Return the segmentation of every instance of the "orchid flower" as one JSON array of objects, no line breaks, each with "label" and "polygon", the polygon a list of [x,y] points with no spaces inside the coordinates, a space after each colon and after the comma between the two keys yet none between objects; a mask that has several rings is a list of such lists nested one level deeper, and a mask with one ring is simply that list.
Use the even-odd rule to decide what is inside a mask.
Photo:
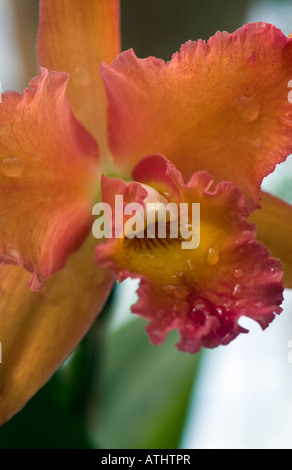
[{"label": "orchid flower", "polygon": [[[38,45],[40,72],[22,94],[5,92],[0,107],[0,170],[2,201],[0,210],[1,230],[1,307],[0,338],[3,344],[3,362],[0,366],[0,422],[4,422],[17,412],[50,377],[83,337],[104,305],[116,277],[120,281],[127,277],[140,278],[139,299],[131,311],[149,320],[147,330],[154,345],[162,342],[169,331],[177,327],[181,338],[177,346],[183,351],[196,352],[202,347],[212,347],[228,343],[244,330],[237,322],[241,316],[251,317],[265,329],[281,309],[283,288],[292,286],[292,257],[290,249],[292,209],[288,203],[259,191],[263,179],[292,152],[292,110],[288,97],[292,58],[292,40],[273,26],[265,23],[249,24],[232,34],[218,33],[208,41],[188,42],[167,63],[157,58],[138,59],[132,50],[120,53],[118,0],[41,0]],[[123,195],[125,201],[145,204],[150,201],[201,203],[201,243],[195,250],[183,250],[174,239],[110,239],[101,244],[91,233],[93,205],[101,199],[113,207],[115,194]]]}]

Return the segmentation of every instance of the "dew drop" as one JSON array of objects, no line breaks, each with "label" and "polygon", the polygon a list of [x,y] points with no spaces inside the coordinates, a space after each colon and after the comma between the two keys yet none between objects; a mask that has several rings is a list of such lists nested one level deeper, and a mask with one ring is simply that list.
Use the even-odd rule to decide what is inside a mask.
[{"label": "dew drop", "polygon": [[165,285],[164,287],[163,285],[163,290],[169,295],[173,297],[178,300],[184,300],[186,297],[188,293],[188,291],[186,287],[185,286],[171,285]]},{"label": "dew drop", "polygon": [[260,34],[264,34],[266,32],[267,28],[267,23],[260,23],[259,25],[258,23],[257,29],[257,33]]},{"label": "dew drop", "polygon": [[280,117],[280,119],[281,123],[290,128],[292,128],[292,120],[284,118],[285,117]]},{"label": "dew drop", "polygon": [[209,249],[207,255],[207,261],[208,265],[212,266],[218,263],[219,259],[219,247],[220,246],[216,245],[210,248]]},{"label": "dew drop", "polygon": [[89,76],[87,71],[85,67],[79,67],[75,69],[73,73],[73,78],[76,84],[77,83],[79,85],[84,86],[88,84],[89,82]]},{"label": "dew drop", "polygon": [[261,144],[261,139],[262,138],[258,137],[252,141],[252,146],[258,148],[260,148]]},{"label": "dew drop", "polygon": [[20,256],[17,250],[11,245],[6,245],[5,250],[5,255],[3,256],[7,257],[7,263],[20,264],[21,264]]},{"label": "dew drop", "polygon": [[167,266],[168,262],[167,258],[162,256],[156,256],[153,254],[144,254],[140,256],[140,259],[141,263],[149,267],[154,268],[164,268]]},{"label": "dew drop", "polygon": [[270,275],[273,277],[277,277],[279,276],[279,272],[277,268],[275,267],[271,267],[270,270]]},{"label": "dew drop", "polygon": [[250,96],[242,95],[239,100],[237,104],[237,109],[240,114],[245,121],[248,122],[252,122],[256,120],[259,116],[260,112],[260,104],[255,95]]},{"label": "dew drop", "polygon": [[233,290],[233,293],[231,294],[236,295],[237,294],[240,288],[240,285],[238,284],[236,284]]},{"label": "dew drop", "polygon": [[219,307],[215,309],[217,310],[216,311],[217,315],[222,316],[223,314],[223,312],[221,308]]},{"label": "dew drop", "polygon": [[236,279],[237,277],[237,279],[242,277],[244,273],[244,271],[240,268],[238,268],[234,270],[234,275]]},{"label": "dew drop", "polygon": [[1,172],[6,176],[13,178],[19,177],[22,174],[23,170],[23,162],[19,157],[15,156],[7,156],[1,160],[0,167]]},{"label": "dew drop", "polygon": [[169,192],[163,192],[162,194],[165,198],[169,200],[170,198],[171,197]]},{"label": "dew drop", "polygon": [[190,271],[193,271],[194,269],[194,267],[190,259],[187,260],[187,264],[188,266]]}]

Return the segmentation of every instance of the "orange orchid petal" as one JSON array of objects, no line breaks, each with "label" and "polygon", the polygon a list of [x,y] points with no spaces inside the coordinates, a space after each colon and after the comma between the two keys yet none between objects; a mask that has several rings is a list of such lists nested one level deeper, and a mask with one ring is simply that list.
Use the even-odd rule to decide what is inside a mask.
[{"label": "orange orchid petal", "polygon": [[286,288],[292,288],[292,227],[291,223],[292,217],[292,205],[268,193],[262,192],[261,195],[261,209],[254,211],[251,217],[251,221],[257,225],[257,239],[268,247],[274,257],[281,260],[283,271],[283,282]]},{"label": "orange orchid petal", "polygon": [[[227,344],[243,331],[237,320],[242,316],[247,316],[254,319],[265,329],[273,319],[275,313],[280,313],[283,287],[281,281],[282,273],[279,261],[270,257],[269,251],[255,239],[255,226],[246,222],[248,214],[242,193],[232,182],[221,182],[212,188],[213,177],[208,172],[196,172],[186,184],[173,164],[160,155],[143,159],[133,171],[133,177],[139,182],[124,183],[120,180],[104,177],[102,183],[103,202],[111,205],[113,210],[113,221],[117,219],[112,193],[122,195],[125,203],[144,200],[144,207],[151,197],[164,198],[166,204],[180,201],[188,204],[188,211],[192,203],[200,203],[200,244],[195,248],[184,249],[182,243],[189,235],[171,236],[170,227],[164,237],[158,237],[156,227],[153,238],[148,236],[148,225],[139,225],[139,236],[129,237],[126,227],[127,217],[124,218],[124,232],[122,238],[109,238],[105,244],[98,245],[96,257],[101,266],[110,268],[120,282],[127,277],[140,278],[139,301],[131,310],[150,321],[147,330],[153,343],[158,344],[162,342],[169,331],[176,328],[180,331],[181,339],[177,346],[183,351],[196,352],[202,347],[214,347]],[[186,224],[192,224],[190,212]]]},{"label": "orange orchid petal", "polygon": [[37,290],[42,287],[42,278],[63,267],[69,254],[77,249],[86,237],[91,225],[91,208],[98,189],[98,149],[95,142],[73,116],[65,93],[68,76],[62,73],[43,71],[31,83],[31,89],[25,89],[23,95],[13,92],[8,92],[3,95],[0,109],[0,261],[15,264],[22,264],[33,273],[30,283],[32,289]]},{"label": "orange orchid petal", "polygon": [[283,161],[292,150],[292,107],[288,100],[288,83],[292,76],[292,40],[284,36],[281,31],[269,24],[257,23],[244,26],[233,34],[218,33],[208,41],[188,42],[182,46],[180,53],[176,53],[168,64],[156,58],[138,59],[132,50],[124,52],[109,66],[103,66],[102,71],[109,102],[109,136],[110,146],[119,167],[129,174],[135,163],[147,155],[161,153],[174,162],[186,179],[196,171],[206,170],[215,176],[215,182],[229,180],[237,184],[245,196],[248,209],[258,206],[260,184],[264,176],[274,170],[276,164]]},{"label": "orange orchid petal", "polygon": [[2,424],[22,408],[25,404],[52,375],[82,338],[87,331],[102,308],[109,294],[112,284],[112,278],[109,273],[96,265],[93,255],[96,241],[91,235],[80,250],[72,255],[67,265],[63,270],[56,273],[47,281],[46,288],[41,292],[35,293],[26,288],[27,274],[21,267],[7,266],[2,265],[0,271],[0,286],[2,294],[0,300],[0,339],[2,347],[2,363],[0,363],[0,424]]},{"label": "orange orchid petal", "polygon": [[49,69],[70,73],[70,79],[67,91],[71,106],[76,116],[98,141],[100,147],[103,151],[106,144],[106,99],[103,85],[101,79],[99,69],[101,62],[111,63],[120,51],[119,12],[119,0],[40,0],[40,21],[38,42],[39,64]]}]

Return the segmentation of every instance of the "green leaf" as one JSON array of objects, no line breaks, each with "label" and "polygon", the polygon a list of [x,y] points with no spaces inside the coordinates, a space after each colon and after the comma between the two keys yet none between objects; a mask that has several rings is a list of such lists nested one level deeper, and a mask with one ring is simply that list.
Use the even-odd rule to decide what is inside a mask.
[{"label": "green leaf", "polygon": [[176,338],[176,333],[172,332],[161,346],[152,346],[145,331],[145,321],[139,318],[134,320],[108,337],[106,349],[107,354],[104,358],[104,369],[103,386],[100,392],[98,409],[91,407],[89,428],[92,440],[98,442],[101,447],[107,449],[115,448],[122,449],[176,449],[179,445],[193,383],[199,360],[199,355],[192,355],[180,352],[175,348]]},{"label": "green leaf", "polygon": [[80,449],[93,448],[89,440],[83,429],[82,424],[69,410],[63,407],[54,399],[55,389],[55,379],[54,378],[24,407],[25,408],[3,426],[0,429],[0,449]]}]

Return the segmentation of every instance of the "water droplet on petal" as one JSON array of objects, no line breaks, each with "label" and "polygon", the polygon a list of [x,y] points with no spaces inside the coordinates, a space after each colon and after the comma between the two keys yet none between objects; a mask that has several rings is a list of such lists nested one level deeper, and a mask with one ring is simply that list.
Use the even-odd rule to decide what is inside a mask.
[{"label": "water droplet on petal", "polygon": [[285,117],[280,117],[280,119],[281,123],[290,128],[292,128],[292,121],[291,119],[283,118]]},{"label": "water droplet on petal", "polygon": [[184,286],[172,285],[165,285],[164,287],[163,285],[163,290],[169,295],[170,295],[176,299],[180,300],[184,300],[186,297],[188,293],[188,289]]},{"label": "water droplet on petal", "polygon": [[257,25],[257,34],[264,34],[266,31],[267,27],[267,23],[261,23]]},{"label": "water droplet on petal", "polygon": [[258,137],[251,142],[254,147],[259,148],[260,148],[261,144],[261,139],[262,138]]},{"label": "water droplet on petal", "polygon": [[162,192],[162,194],[165,198],[169,200],[170,198],[171,197],[169,192]]},{"label": "water droplet on petal", "polygon": [[235,278],[239,278],[243,276],[244,272],[241,268],[238,268],[234,270],[234,274]]},{"label": "water droplet on petal", "polygon": [[73,78],[76,84],[83,86],[87,85],[89,82],[89,75],[85,67],[79,67],[75,69],[73,73]]},{"label": "water droplet on petal", "polygon": [[233,290],[232,294],[235,295],[237,294],[240,288],[240,285],[238,284],[236,284]]},{"label": "water droplet on petal", "polygon": [[272,277],[277,277],[275,278],[279,277],[279,270],[275,267],[271,267],[270,269],[270,273]]},{"label": "water droplet on petal", "polygon": [[19,157],[15,156],[8,156],[4,158],[3,158],[0,163],[0,169],[2,173],[6,176],[13,178],[19,177],[22,174],[23,170],[23,162]]},{"label": "water droplet on petal", "polygon": [[188,266],[190,271],[193,271],[194,269],[194,267],[190,259],[187,260],[187,264]]},{"label": "water droplet on petal", "polygon": [[219,260],[219,246],[217,245],[212,246],[214,247],[209,248],[207,255],[207,261],[208,265],[212,266],[213,265],[217,264]]},{"label": "water droplet on petal", "polygon": [[260,104],[258,100],[256,99],[256,95],[249,96],[245,95],[242,95],[239,99],[239,100],[236,106],[238,111],[242,117],[246,122],[252,122],[256,120],[259,116],[260,112]]},{"label": "water droplet on petal", "polygon": [[19,253],[12,245],[6,245],[5,250],[4,258],[6,258],[6,262],[17,264],[21,264],[21,261]]},{"label": "water droplet on petal", "polygon": [[164,268],[167,266],[168,262],[167,257],[160,256],[156,256],[153,254],[142,254],[141,253],[140,258],[141,263],[152,268]]}]

